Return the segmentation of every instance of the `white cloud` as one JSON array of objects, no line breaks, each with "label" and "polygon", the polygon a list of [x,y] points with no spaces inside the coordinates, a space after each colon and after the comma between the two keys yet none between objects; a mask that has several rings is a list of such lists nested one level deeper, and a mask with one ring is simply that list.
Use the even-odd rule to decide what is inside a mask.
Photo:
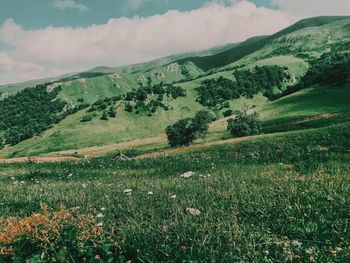
[{"label": "white cloud", "polygon": [[282,10],[288,11],[288,12],[305,17],[317,16],[326,15],[350,15],[350,0],[271,0],[271,2]]},{"label": "white cloud", "polygon": [[[128,18],[111,19],[104,25],[93,25],[86,28],[52,27],[31,31],[23,29],[10,19],[0,27],[0,42],[8,47],[6,55],[11,58],[16,67],[8,68],[11,81],[19,81],[38,77],[39,72],[43,72],[40,77],[47,77],[52,75],[87,69],[97,65],[116,66],[142,62],[172,54],[203,50],[214,46],[237,42],[253,36],[271,34],[295,22],[298,18],[287,13],[265,8],[258,8],[253,4],[247,1],[242,1],[227,7],[214,3],[196,10],[186,12],[170,11],[162,15],[157,15],[146,18],[136,17],[132,19]],[[23,75],[23,65],[36,65],[36,69]]]},{"label": "white cloud", "polygon": [[75,9],[81,12],[88,11],[88,7],[82,4],[77,3],[75,0],[54,0],[53,5],[56,8],[61,10],[74,9]]}]

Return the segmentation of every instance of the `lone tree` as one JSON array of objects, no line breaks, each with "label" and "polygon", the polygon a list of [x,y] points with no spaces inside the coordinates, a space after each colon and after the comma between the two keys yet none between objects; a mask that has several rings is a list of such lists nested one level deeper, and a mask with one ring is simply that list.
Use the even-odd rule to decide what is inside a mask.
[{"label": "lone tree", "polygon": [[99,119],[104,120],[108,121],[109,118],[108,115],[107,111],[103,111],[102,117]]},{"label": "lone tree", "polygon": [[174,124],[167,127],[166,130],[168,141],[171,147],[182,146],[186,146],[192,144],[194,140],[201,137],[205,137],[208,131],[209,127],[209,123],[213,121],[213,116],[207,111],[202,110],[197,113],[194,118],[188,118],[180,120]]},{"label": "lone tree", "polygon": [[246,105],[244,106],[243,106],[242,110],[238,111],[235,112],[236,117],[233,119],[229,119],[227,129],[233,136],[238,137],[250,136],[252,135],[259,134],[261,129],[261,124],[259,120],[259,116],[256,112],[249,114],[248,112],[250,108],[248,108],[250,107]]},{"label": "lone tree", "polygon": [[112,106],[111,106],[108,111],[108,116],[112,118],[115,118],[117,114],[116,109]]}]

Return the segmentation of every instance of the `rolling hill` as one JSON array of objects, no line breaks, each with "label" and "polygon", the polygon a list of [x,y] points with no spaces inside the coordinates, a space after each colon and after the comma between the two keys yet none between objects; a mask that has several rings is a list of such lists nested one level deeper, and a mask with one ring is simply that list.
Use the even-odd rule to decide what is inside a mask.
[{"label": "rolling hill", "polygon": [[[62,113],[47,114],[48,124],[33,131],[30,123],[25,131],[9,121],[0,126],[0,136],[7,138],[11,132],[23,133],[29,132],[28,136],[19,137],[19,142],[11,145],[5,141],[5,146],[0,152],[2,158],[36,155],[43,155],[55,152],[78,152],[83,148],[108,146],[153,137],[162,136],[166,127],[179,119],[193,116],[198,110],[206,108],[212,111],[218,119],[211,126],[211,132],[206,140],[220,140],[227,135],[226,128],[226,120],[223,116],[224,108],[238,109],[245,103],[253,105],[260,114],[265,128],[270,131],[272,126],[286,124],[322,114],[339,114],[350,110],[350,89],[347,69],[340,68],[346,77],[337,84],[331,84],[321,77],[327,75],[329,79],[338,75],[338,67],[349,61],[350,41],[350,17],[317,17],[301,21],[271,36],[261,36],[252,38],[240,43],[215,48],[202,52],[172,56],[146,63],[115,68],[97,67],[88,71],[55,78],[10,85],[0,86],[1,95],[0,106],[9,98],[16,98],[25,88],[41,84],[47,88],[47,92],[58,89],[56,100],[64,102],[65,106]],[[260,90],[250,90],[249,96],[241,94],[238,98],[223,99],[219,97],[217,105],[208,106],[198,101],[198,89],[207,79],[215,81],[221,77],[234,83],[241,78],[249,83],[250,79],[259,70],[263,72],[284,71],[285,77],[277,82],[268,84],[263,83]],[[160,96],[155,89],[160,87],[164,90],[179,87],[185,91],[185,96],[175,96],[164,93]],[[101,119],[103,111],[112,108],[116,110],[116,118],[111,118],[107,121]],[[125,97],[128,92],[130,96],[133,92],[146,98],[139,101],[135,97],[129,100]],[[14,109],[8,113],[19,119],[26,113],[20,113]],[[157,147],[166,147],[166,142],[162,141]],[[134,108],[130,111],[126,110],[128,103]],[[104,102],[108,108],[98,108]],[[247,94],[248,86],[242,89]],[[90,121],[81,121],[85,118]]]}]

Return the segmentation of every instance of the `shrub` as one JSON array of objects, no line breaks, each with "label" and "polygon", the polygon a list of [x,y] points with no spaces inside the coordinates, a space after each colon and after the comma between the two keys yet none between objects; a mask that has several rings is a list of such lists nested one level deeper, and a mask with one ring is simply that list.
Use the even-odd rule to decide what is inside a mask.
[{"label": "shrub", "polygon": [[192,144],[195,139],[201,137],[205,137],[207,133],[209,128],[209,123],[213,121],[213,117],[208,111],[202,110],[197,113],[194,118],[188,118],[180,120],[174,124],[166,128],[166,132],[169,143],[171,147],[182,146],[186,146]]},{"label": "shrub", "polygon": [[261,124],[258,117],[259,117],[258,113],[254,112],[256,113],[248,114],[249,107],[244,107],[241,111],[237,111],[235,112],[236,116],[234,119],[229,119],[227,129],[233,136],[237,137],[241,137],[254,135],[259,133],[261,129]]},{"label": "shrub", "polygon": [[233,110],[231,109],[224,111],[223,114],[224,117],[228,117],[232,115],[233,115]]},{"label": "shrub", "polygon": [[84,115],[81,120],[81,122],[89,122],[93,120],[91,119],[93,119],[91,115]]},{"label": "shrub", "polygon": [[101,119],[102,120],[106,120],[107,121],[109,119],[107,111],[103,111],[103,113]]}]

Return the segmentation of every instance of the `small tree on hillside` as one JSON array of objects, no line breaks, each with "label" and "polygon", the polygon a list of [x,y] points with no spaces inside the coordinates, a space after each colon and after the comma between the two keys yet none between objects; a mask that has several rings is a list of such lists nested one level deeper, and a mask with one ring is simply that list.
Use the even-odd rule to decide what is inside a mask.
[{"label": "small tree on hillside", "polygon": [[108,116],[112,118],[115,118],[117,114],[115,107],[111,106],[108,111]]},{"label": "small tree on hillside", "polygon": [[213,120],[213,116],[207,111],[199,111],[193,119],[189,118],[180,120],[174,124],[167,127],[166,130],[168,141],[171,147],[182,146],[186,146],[192,144],[195,139],[201,137],[205,137],[208,131],[209,127],[209,123]]},{"label": "small tree on hillside", "polygon": [[244,105],[241,111],[237,111],[235,112],[236,116],[234,119],[229,119],[227,129],[233,136],[237,137],[241,137],[254,135],[259,133],[261,129],[261,124],[259,120],[259,116],[256,112],[249,114],[248,112],[250,108],[246,105]]},{"label": "small tree on hillside", "polygon": [[109,119],[107,111],[103,111],[103,113],[101,119],[102,120],[106,120],[107,121]]}]

